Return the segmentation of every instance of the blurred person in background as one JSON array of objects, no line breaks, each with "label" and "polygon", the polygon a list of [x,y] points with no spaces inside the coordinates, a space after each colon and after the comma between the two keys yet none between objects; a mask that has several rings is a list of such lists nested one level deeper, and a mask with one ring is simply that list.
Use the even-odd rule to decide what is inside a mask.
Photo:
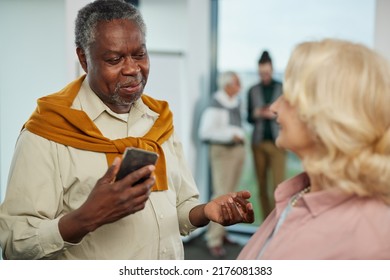
[{"label": "blurred person in background", "polygon": [[[234,71],[227,71],[219,75],[218,84],[219,90],[215,92],[209,105],[202,114],[199,129],[199,135],[202,140],[209,144],[209,153],[211,165],[212,183],[212,197],[216,197],[236,191],[240,180],[245,158],[245,150],[244,146],[245,138],[245,134],[242,126],[241,105],[239,94],[241,87],[239,76]],[[211,254],[215,257],[223,257],[226,253],[223,242],[231,242],[226,235],[225,229],[221,224],[210,222],[206,236],[207,245]]]}]

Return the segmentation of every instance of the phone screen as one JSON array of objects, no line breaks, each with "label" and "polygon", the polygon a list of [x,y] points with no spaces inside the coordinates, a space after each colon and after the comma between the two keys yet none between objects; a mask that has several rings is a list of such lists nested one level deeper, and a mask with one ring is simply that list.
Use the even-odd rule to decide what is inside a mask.
[{"label": "phone screen", "polygon": [[[121,165],[116,177],[116,180],[120,180],[129,174],[147,165],[155,165],[158,158],[158,154],[156,153],[137,148],[129,147],[128,149],[127,147],[123,156]],[[134,184],[134,185],[142,182],[148,178],[142,178]]]}]

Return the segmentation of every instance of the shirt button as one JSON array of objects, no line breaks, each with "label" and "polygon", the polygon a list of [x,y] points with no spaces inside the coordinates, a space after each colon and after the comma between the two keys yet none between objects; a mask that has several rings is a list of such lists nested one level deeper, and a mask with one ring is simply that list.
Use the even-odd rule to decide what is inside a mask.
[{"label": "shirt button", "polygon": [[160,214],[160,219],[163,219],[164,217],[164,215],[162,214]]}]

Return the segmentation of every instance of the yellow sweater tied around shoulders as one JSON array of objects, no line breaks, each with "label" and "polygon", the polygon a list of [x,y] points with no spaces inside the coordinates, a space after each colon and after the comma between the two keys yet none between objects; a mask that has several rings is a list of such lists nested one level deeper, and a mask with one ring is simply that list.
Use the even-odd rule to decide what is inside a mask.
[{"label": "yellow sweater tied around shoulders", "polygon": [[126,147],[135,147],[155,152],[159,154],[159,159],[157,162],[155,172],[156,180],[156,184],[152,187],[152,191],[162,191],[168,189],[168,184],[165,158],[163,150],[161,146],[173,133],[173,118],[167,102],[157,100],[145,95],[141,97],[146,106],[159,115],[152,128],[142,137],[129,137],[112,140],[104,137],[100,131],[84,111],[72,109],[71,106],[80,89],[85,75],[69,84],[59,92],[38,99],[36,109],[24,126],[28,130],[33,133],[52,141],[79,149],[105,153],[109,167],[111,165],[115,157],[123,155]]}]

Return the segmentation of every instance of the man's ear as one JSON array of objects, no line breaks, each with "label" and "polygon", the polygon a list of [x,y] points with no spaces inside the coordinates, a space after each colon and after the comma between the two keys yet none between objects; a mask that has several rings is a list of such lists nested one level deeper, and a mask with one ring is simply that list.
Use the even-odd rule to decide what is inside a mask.
[{"label": "man's ear", "polygon": [[85,51],[81,48],[77,47],[76,50],[77,55],[81,66],[86,73],[88,73],[88,68],[86,56]]}]

